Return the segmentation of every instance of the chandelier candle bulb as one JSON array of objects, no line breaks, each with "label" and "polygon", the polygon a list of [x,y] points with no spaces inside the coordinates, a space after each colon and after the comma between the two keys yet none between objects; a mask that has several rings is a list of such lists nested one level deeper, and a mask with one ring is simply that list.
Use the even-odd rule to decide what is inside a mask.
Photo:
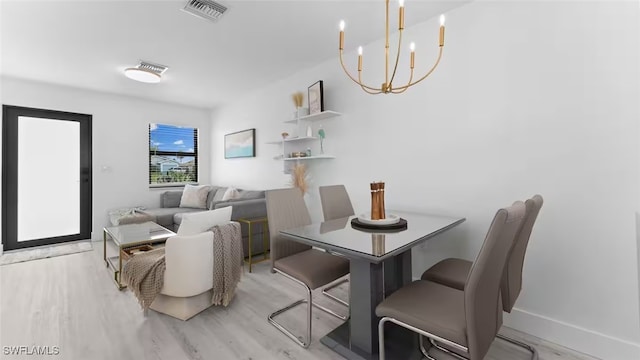
[{"label": "chandelier candle bulb", "polygon": [[399,2],[399,30],[403,30],[404,28],[404,2],[405,1],[401,0]]},{"label": "chandelier candle bulb", "polygon": [[413,69],[414,69],[415,59],[415,44],[416,43],[412,42],[410,44],[410,68]]},{"label": "chandelier candle bulb", "polygon": [[442,47],[444,46],[444,42],[445,26],[444,28],[445,19],[444,15],[440,15],[440,23],[439,42],[439,46]]},{"label": "chandelier candle bulb", "polygon": [[358,49],[358,71],[361,71],[362,69],[362,56],[363,50],[361,45]]},{"label": "chandelier candle bulb", "polygon": [[344,32],[345,24],[344,20],[341,20],[339,25],[340,29],[339,40],[339,50],[343,50],[344,48]]}]

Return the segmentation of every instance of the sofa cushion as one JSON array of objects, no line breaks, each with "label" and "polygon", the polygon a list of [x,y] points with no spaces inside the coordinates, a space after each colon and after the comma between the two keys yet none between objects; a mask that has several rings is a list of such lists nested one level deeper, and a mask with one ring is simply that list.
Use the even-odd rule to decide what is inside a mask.
[{"label": "sofa cushion", "polygon": [[265,191],[244,190],[240,190],[242,191],[239,191],[239,198],[237,199],[254,199],[265,198]]},{"label": "sofa cushion", "polygon": [[176,213],[180,213],[202,211],[201,209],[183,208],[174,207],[172,208],[162,208],[148,209],[139,212],[149,215],[153,218],[152,222],[153,221],[162,226],[170,230],[174,229],[174,216]]},{"label": "sofa cushion", "polygon": [[220,187],[218,186],[213,185],[211,186],[207,196],[207,207],[209,210],[213,209],[212,204],[213,198],[214,198],[216,193]]},{"label": "sofa cushion", "polygon": [[231,207],[230,207],[206,211],[202,211],[190,214],[184,214],[182,217],[182,221],[177,232],[178,235],[193,235],[207,231],[214,226],[230,222],[232,209]]},{"label": "sofa cushion", "polygon": [[209,185],[194,185],[186,184],[183,191],[180,203],[181,208],[196,208],[207,209],[207,196],[209,192]]},{"label": "sofa cushion", "polygon": [[177,207],[175,208],[179,207],[182,195],[182,190],[173,190],[171,191],[166,191],[162,194],[161,199],[161,207],[166,208]]}]

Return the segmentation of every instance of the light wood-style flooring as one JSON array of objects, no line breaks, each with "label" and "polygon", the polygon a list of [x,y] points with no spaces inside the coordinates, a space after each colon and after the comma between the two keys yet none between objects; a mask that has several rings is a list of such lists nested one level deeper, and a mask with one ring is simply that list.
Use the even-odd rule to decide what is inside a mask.
[{"label": "light wood-style flooring", "polygon": [[[319,342],[320,338],[340,324],[339,320],[319,311],[314,311],[313,326],[313,341],[309,349],[300,348],[267,322],[267,314],[301,298],[304,292],[289,280],[280,275],[269,273],[267,261],[256,265],[252,274],[246,271],[230,307],[212,307],[188,321],[184,322],[150,310],[145,318],[134,296],[128,291],[118,291],[102,261],[102,243],[94,243],[94,251],[8,265],[0,267],[0,346],[60,346],[60,355],[41,357],[51,359],[136,359],[171,359],[343,359]],[[541,360],[591,360],[592,358],[504,327],[503,333],[525,340],[538,348]],[[516,360],[529,358],[529,354],[497,339],[486,358],[492,360]],[[304,305],[280,316],[278,320],[301,333],[304,329]],[[318,294],[317,301],[338,311],[345,311],[343,307]],[[37,359],[37,356],[3,356],[7,359]]]}]

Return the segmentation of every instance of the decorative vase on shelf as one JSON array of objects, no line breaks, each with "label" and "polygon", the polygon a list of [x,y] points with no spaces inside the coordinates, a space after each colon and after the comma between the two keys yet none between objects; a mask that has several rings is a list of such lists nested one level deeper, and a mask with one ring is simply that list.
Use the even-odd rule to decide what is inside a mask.
[{"label": "decorative vase on shelf", "polygon": [[309,125],[307,126],[306,135],[308,137],[312,137],[313,135],[312,129],[311,125]]},{"label": "decorative vase on shelf", "polygon": [[322,125],[321,124],[318,131],[318,135],[320,139],[321,154],[324,154],[323,143],[324,137],[325,139],[326,134],[323,128],[322,129]]},{"label": "decorative vase on shelf", "polygon": [[309,108],[305,107],[298,107],[297,110],[297,116],[298,118],[303,117],[309,115]]}]

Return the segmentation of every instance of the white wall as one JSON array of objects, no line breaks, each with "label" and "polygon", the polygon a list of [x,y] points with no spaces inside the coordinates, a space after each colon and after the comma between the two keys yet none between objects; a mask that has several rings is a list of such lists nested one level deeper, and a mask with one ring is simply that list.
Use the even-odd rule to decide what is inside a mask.
[{"label": "white wall", "polygon": [[[607,359],[640,358],[638,270],[635,218],[639,197],[638,108],[639,88],[638,24],[640,19],[637,2],[475,2],[447,14],[447,45],[441,65],[429,79],[401,95],[366,95],[344,76],[336,58],[244,96],[240,101],[213,113],[211,182],[249,188],[287,187],[288,177],[282,173],[282,163],[271,158],[280,152],[278,146],[264,144],[292,128],[282,123],[293,110],[290,94],[322,79],[325,86],[326,108],[345,113],[341,118],[325,122],[325,151],[338,157],[334,160],[322,160],[311,164],[312,188],[307,198],[314,220],[321,220],[317,185],[345,183],[358,213],[369,206],[368,182],[381,179],[387,182],[387,207],[466,216],[466,223],[425,246],[414,249],[414,276],[442,257],[461,256],[471,259],[476,255],[495,209],[540,192],[546,201],[532,237],[524,271],[524,288],[513,314],[507,318],[506,324],[563,345]],[[253,127],[257,128],[257,158],[223,160],[223,134]],[[417,72],[423,72],[435,58],[437,31],[435,19],[407,30],[406,38],[417,41]],[[374,85],[382,82],[382,42],[365,45],[365,78]],[[355,69],[355,53],[346,53],[350,68]],[[350,44],[347,29],[347,47],[353,49],[358,44]]]},{"label": "white wall", "polygon": [[[207,138],[210,131],[209,111],[177,105],[155,102],[93,91],[53,85],[3,77],[0,81],[0,90],[3,94],[3,104],[82,113],[92,115],[93,147],[92,159],[93,171],[93,239],[102,239],[102,227],[108,224],[108,211],[113,209],[138,206],[158,207],[161,189],[150,189],[148,185],[148,126],[150,122],[198,127],[202,137]],[[199,143],[199,182],[204,184],[209,183],[210,167],[210,148],[207,140]],[[44,179],[43,186],[48,185]]]}]

